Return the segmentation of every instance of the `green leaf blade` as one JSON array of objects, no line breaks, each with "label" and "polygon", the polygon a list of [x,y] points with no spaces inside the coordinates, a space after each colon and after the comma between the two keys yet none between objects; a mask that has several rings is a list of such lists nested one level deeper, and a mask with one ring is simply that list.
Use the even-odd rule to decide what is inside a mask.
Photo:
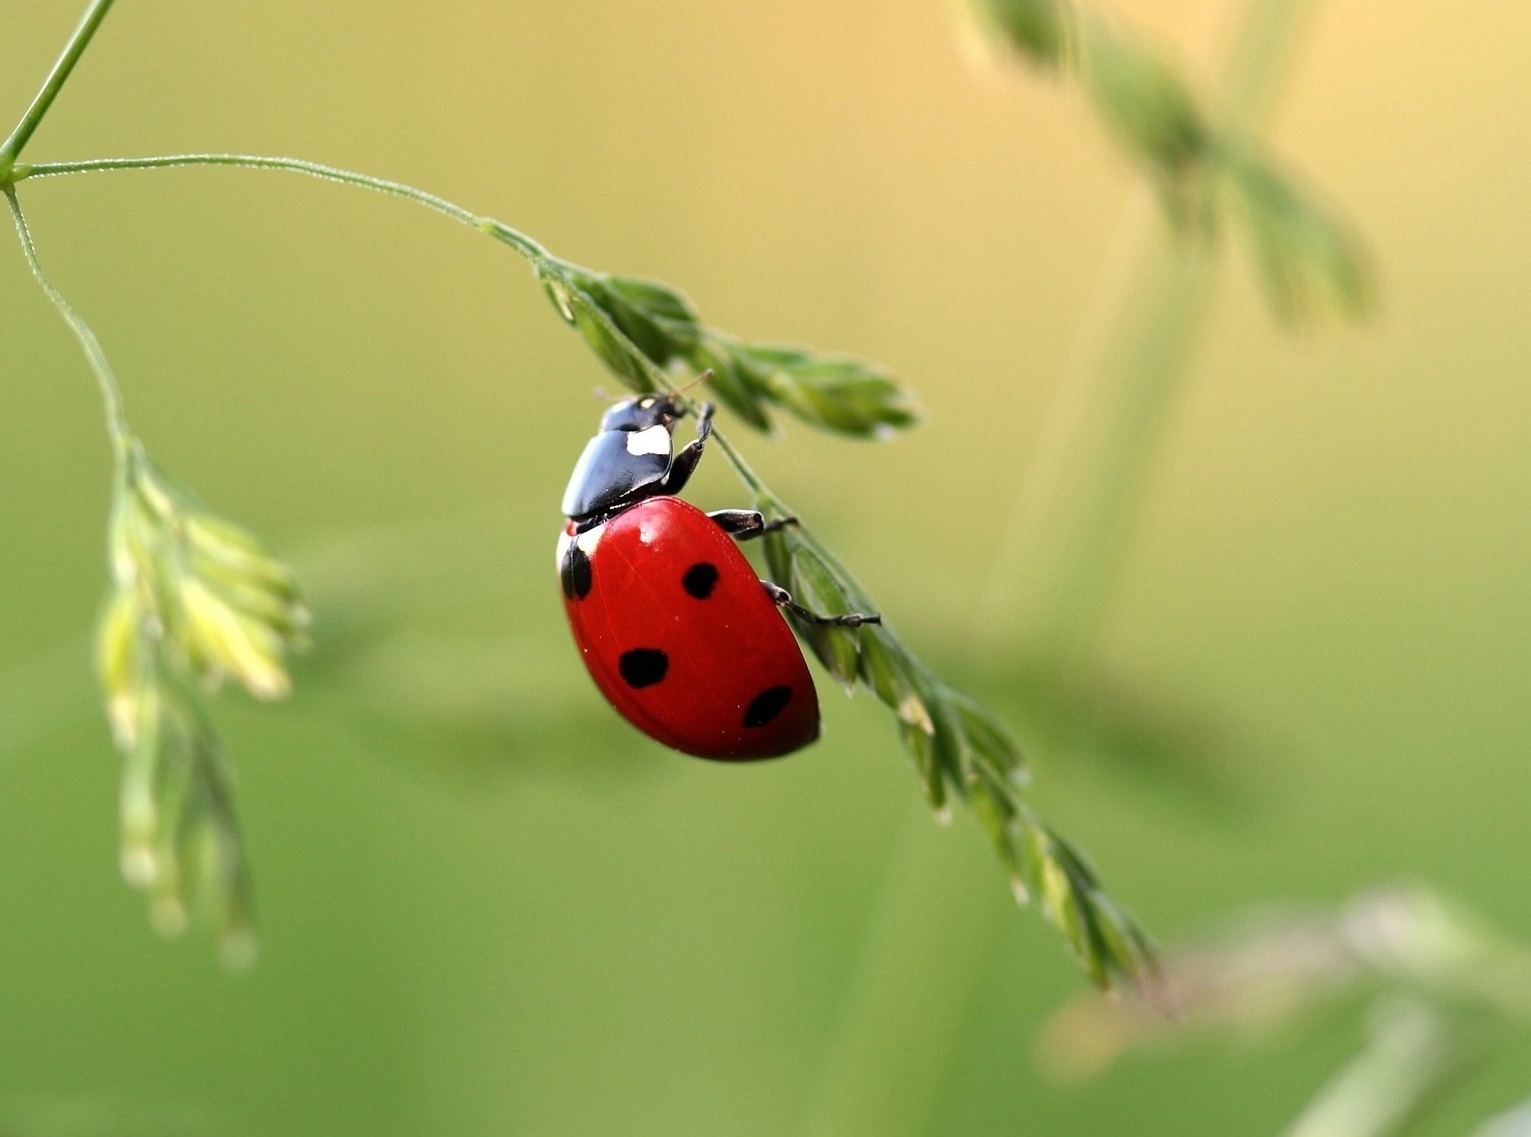
[{"label": "green leaf blade", "polygon": [[1226,163],[1228,192],[1251,247],[1268,300],[1279,317],[1288,324],[1301,324],[1327,315],[1352,322],[1366,315],[1373,305],[1375,290],[1373,270],[1362,241],[1339,217],[1320,207],[1266,160],[1243,152],[1230,156]]},{"label": "green leaf blade", "polygon": [[1072,7],[1066,0],[980,0],[981,12],[1010,45],[1036,65],[1052,68],[1061,67],[1073,45],[1074,33],[1074,15]]},{"label": "green leaf blade", "polygon": [[919,407],[885,370],[867,361],[849,356],[816,354],[801,348],[778,345],[738,345],[733,356],[738,367],[760,391],[800,419],[825,430],[859,438],[881,437],[916,425],[920,419]]},{"label": "green leaf blade", "polygon": [[1214,137],[1192,93],[1175,68],[1139,38],[1123,32],[1097,17],[1082,23],[1079,68],[1084,85],[1109,129],[1152,171],[1173,221],[1182,226],[1200,217],[1205,160]]}]

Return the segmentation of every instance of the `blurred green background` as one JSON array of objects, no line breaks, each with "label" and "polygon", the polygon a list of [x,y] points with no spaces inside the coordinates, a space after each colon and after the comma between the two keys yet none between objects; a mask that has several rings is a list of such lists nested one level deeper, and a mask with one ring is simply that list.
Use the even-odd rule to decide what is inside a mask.
[{"label": "blurred green background", "polygon": [[[1086,1088],[1050,1085],[1031,1064],[1038,1024],[1084,982],[1050,930],[1014,905],[970,817],[933,827],[881,708],[825,684],[826,738],[793,760],[735,769],[682,758],[640,738],[603,705],[568,642],[551,570],[559,494],[611,381],[507,251],[407,204],[279,174],[200,169],[63,179],[20,186],[46,264],[113,355],[136,427],[162,466],[297,560],[317,601],[317,646],[290,705],[221,707],[258,888],[263,958],[249,976],[223,976],[205,936],[164,945],[115,871],[116,759],[94,697],[85,640],[101,594],[110,461],[90,374],[14,250],[0,255],[0,532],[6,533],[0,629],[0,1122],[38,1133],[690,1135],[1275,1134],[1358,1040],[1348,1022],[1283,1048],[1138,1057]],[[477,2],[213,4],[122,0],[27,155],[34,160],[213,149],[298,155],[416,184],[512,223],[578,263],[675,282],[721,328],[871,355],[904,375],[930,411],[926,426],[890,444],[846,443],[792,425],[771,442],[734,433],[764,476],[854,568],[913,646],[1021,726],[1028,710],[1009,673],[1025,624],[991,577],[1048,404],[1073,359],[1142,180],[1108,143],[1076,89],[975,66],[952,6],[938,0]],[[1194,708],[1237,739],[1219,790],[1034,749],[1038,803],[1094,857],[1113,893],[1166,938],[1233,906],[1275,897],[1338,899],[1381,879],[1416,875],[1530,936],[1531,664],[1531,390],[1531,149],[1531,7],[1484,0],[1442,4],[1317,3],[1274,116],[1271,141],[1363,230],[1380,261],[1383,307],[1368,328],[1287,336],[1271,321],[1240,257],[1229,255],[1105,627],[1101,659],[1156,705]],[[1,16],[0,107],[19,115],[78,14],[68,0],[12,0]],[[1119,0],[1116,11],[1161,36],[1200,77],[1216,75],[1241,6],[1228,0]],[[1427,1130],[1447,1134],[1531,1091],[1531,1057],[1476,1084]],[[742,503],[743,492],[715,458],[690,495],[710,508]]]}]

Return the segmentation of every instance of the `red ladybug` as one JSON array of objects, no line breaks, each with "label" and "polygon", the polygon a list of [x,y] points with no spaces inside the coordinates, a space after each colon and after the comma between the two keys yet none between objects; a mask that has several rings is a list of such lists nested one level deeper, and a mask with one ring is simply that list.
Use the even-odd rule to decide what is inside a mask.
[{"label": "red ladybug", "polygon": [[817,695],[800,648],[778,605],[808,620],[851,627],[881,622],[877,615],[819,616],[796,605],[784,589],[759,579],[734,542],[760,536],[795,519],[767,522],[753,510],[723,510],[708,514],[675,497],[695,469],[711,429],[712,404],[701,405],[697,438],[673,455],[673,428],[685,412],[670,396],[653,395],[627,400],[609,409],[576,466],[562,504],[568,520],[558,545],[557,563],[568,619],[585,664],[602,693],[629,722],[656,740],[689,754],[715,759],[752,759],[784,755],[810,744],[820,735]]}]

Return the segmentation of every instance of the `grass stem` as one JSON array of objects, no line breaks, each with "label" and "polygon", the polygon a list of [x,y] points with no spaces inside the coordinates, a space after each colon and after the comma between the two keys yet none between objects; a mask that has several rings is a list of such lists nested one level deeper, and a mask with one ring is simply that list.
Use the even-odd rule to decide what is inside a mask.
[{"label": "grass stem", "polygon": [[4,192],[27,264],[40,287],[78,339],[99,386],[105,407],[108,431],[120,475],[124,469],[131,438],[126,418],[120,386],[98,339],[92,329],[67,300],[43,270],[32,235],[14,188],[7,185]]},{"label": "grass stem", "polygon": [[10,169],[46,115],[111,8],[115,0],[93,0],[30,106],[0,149],[0,185],[9,184]]},{"label": "grass stem", "polygon": [[105,158],[17,166],[15,181],[77,174],[208,166],[293,172],[331,182],[363,188],[411,201],[500,240],[534,262],[557,262],[550,253],[532,238],[492,218],[482,216],[434,194],[403,183],[296,158],[224,153],[190,153],[147,157]]},{"label": "grass stem", "polygon": [[[1203,328],[1218,264],[1214,241],[1194,230],[1173,235],[1155,220],[1145,201],[1137,201],[1119,243],[1123,264],[1102,281],[1102,315],[1087,322],[1076,356],[1081,362],[1067,373],[1048,413],[1034,463],[1021,485],[1004,528],[984,606],[986,635],[994,642],[1014,642],[1019,622],[1033,651],[1067,669],[1088,655],[1115,588],[1173,411]],[[1255,0],[1246,7],[1223,85],[1224,128],[1230,136],[1256,134],[1267,119],[1313,0]]]},{"label": "grass stem", "polygon": [[[1197,237],[1178,245],[1146,226],[1154,216],[1146,191],[1124,226],[1122,268],[1102,283],[1100,318],[1088,322],[1089,339],[1080,354],[1089,361],[1067,379],[1052,409],[1038,463],[1017,496],[990,592],[1008,603],[984,606],[992,643],[1014,642],[1007,612],[1011,581],[1030,555],[1050,549],[1046,573],[1037,575],[1039,649],[1075,653],[1087,645],[1111,592],[1179,387],[1195,346],[1213,282],[1214,249]],[[889,866],[882,905],[903,918],[876,920],[861,945],[857,985],[823,1069],[825,1081],[804,1129],[805,1136],[878,1132],[889,1091],[903,1084],[912,1047],[926,1071],[946,1070],[970,1008],[977,968],[1002,926],[991,908],[973,902],[961,911],[939,911],[929,898],[962,889],[963,875],[922,864],[940,855],[907,832]],[[1257,110],[1266,111],[1295,37],[1296,21],[1309,0],[1251,0],[1244,10],[1228,88],[1246,118],[1239,126],[1253,130]],[[940,934],[942,972],[954,976],[938,1004],[925,1007],[918,1023],[892,1019],[889,1007],[930,982],[931,964],[919,945]],[[922,1132],[941,1085],[918,1084],[918,1099],[899,1132]],[[921,876],[931,871],[941,878],[935,894]]]}]

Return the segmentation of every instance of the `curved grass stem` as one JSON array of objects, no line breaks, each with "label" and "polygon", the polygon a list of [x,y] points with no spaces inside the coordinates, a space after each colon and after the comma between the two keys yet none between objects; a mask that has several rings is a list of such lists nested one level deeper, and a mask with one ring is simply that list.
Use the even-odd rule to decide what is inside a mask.
[{"label": "curved grass stem", "polygon": [[53,283],[42,268],[32,235],[14,188],[6,186],[4,192],[27,264],[40,287],[76,337],[97,380],[105,407],[108,431],[120,477],[124,469],[131,440],[119,383],[95,333]]},{"label": "curved grass stem", "polygon": [[[703,378],[722,369],[734,384],[730,406],[754,411],[744,419],[760,427],[768,422],[756,400],[772,398],[815,425],[859,436],[913,424],[917,416],[910,401],[881,369],[857,361],[769,345],[749,344],[702,324],[684,296],[662,283],[610,276],[561,260],[519,230],[412,186],[299,159],[232,154],[183,154],[20,165],[12,173],[14,181],[88,173],[207,166],[286,171],[378,192],[418,204],[506,244],[526,260],[564,320],[578,330],[594,353],[634,391],[675,390],[674,364],[689,363]],[[1056,926],[1091,978],[1103,987],[1145,981],[1153,969],[1153,952],[1145,933],[1103,890],[1082,856],[1045,824],[1023,797],[1028,775],[1019,749],[992,713],[939,679],[885,624],[856,630],[798,627],[809,647],[848,691],[862,683],[890,709],[931,808],[943,819],[953,798],[970,805],[1006,871],[1016,898],[1039,897],[1039,911]],[[831,613],[878,610],[842,564],[801,525],[769,535],[764,552],[774,574]],[[104,386],[114,433],[126,438],[116,386],[93,335],[42,274],[11,193],[24,243],[39,280],[81,339]],[[761,482],[726,438],[712,435],[762,509],[778,516],[792,512]]]},{"label": "curved grass stem", "polygon": [[279,171],[297,173],[327,181],[363,188],[414,202],[495,238],[508,245],[534,263],[556,265],[562,263],[531,237],[492,218],[479,215],[439,196],[403,183],[296,158],[226,153],[191,153],[145,157],[109,158],[21,165],[15,168],[15,181],[76,174],[207,166]]}]

